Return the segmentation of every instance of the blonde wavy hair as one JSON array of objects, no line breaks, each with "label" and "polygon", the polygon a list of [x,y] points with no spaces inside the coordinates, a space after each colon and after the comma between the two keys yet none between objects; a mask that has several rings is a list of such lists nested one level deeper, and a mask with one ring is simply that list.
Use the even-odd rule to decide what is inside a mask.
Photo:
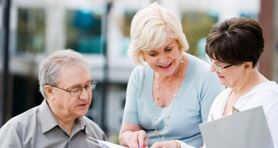
[{"label": "blonde wavy hair", "polygon": [[152,49],[161,47],[170,40],[175,39],[179,45],[179,47],[181,54],[185,51],[189,49],[189,45],[185,35],[183,32],[180,20],[171,12],[167,9],[160,6],[155,2],[147,7],[137,12],[133,18],[130,31],[131,41],[128,51],[129,51],[129,55],[133,57],[135,63],[140,64],[144,63],[143,52],[148,51]]}]

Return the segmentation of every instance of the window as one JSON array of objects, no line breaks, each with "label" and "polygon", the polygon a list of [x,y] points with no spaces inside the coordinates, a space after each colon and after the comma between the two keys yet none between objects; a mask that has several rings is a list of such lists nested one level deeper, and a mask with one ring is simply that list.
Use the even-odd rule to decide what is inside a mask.
[{"label": "window", "polygon": [[95,13],[90,10],[68,10],[66,13],[66,24],[65,22],[66,28],[66,48],[69,48],[74,49],[79,52],[83,53],[100,54],[101,52],[101,20],[102,15],[100,14]]},{"label": "window", "polygon": [[20,53],[28,52],[31,53],[40,53],[44,52],[45,48],[45,30],[46,26],[45,24],[46,18],[45,11],[44,9],[36,8],[19,8],[18,11],[17,16],[18,14],[18,20],[16,34],[16,40],[17,42],[16,47],[16,51]]}]

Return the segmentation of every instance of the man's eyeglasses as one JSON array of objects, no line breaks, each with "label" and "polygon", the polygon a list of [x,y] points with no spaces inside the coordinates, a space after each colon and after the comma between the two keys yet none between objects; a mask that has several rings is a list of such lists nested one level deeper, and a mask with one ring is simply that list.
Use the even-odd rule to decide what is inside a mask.
[{"label": "man's eyeglasses", "polygon": [[213,64],[212,65],[215,69],[217,72],[222,72],[224,68],[225,69],[228,68],[234,65],[232,64],[225,66],[220,66]]},{"label": "man's eyeglasses", "polygon": [[83,87],[74,88],[71,90],[66,89],[56,86],[51,86],[67,92],[71,94],[73,97],[77,97],[80,96],[84,89],[87,91],[85,92],[87,92],[91,91],[95,89],[97,84],[97,81],[93,80],[90,82],[91,83]]}]

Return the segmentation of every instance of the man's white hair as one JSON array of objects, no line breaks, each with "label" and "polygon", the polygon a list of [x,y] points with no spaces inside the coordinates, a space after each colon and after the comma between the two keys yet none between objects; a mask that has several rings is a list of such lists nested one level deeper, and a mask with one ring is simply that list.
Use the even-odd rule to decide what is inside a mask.
[{"label": "man's white hair", "polygon": [[69,66],[75,64],[82,66],[87,69],[90,70],[89,64],[83,56],[79,53],[70,49],[66,49],[68,50],[60,50],[55,52],[51,54],[42,61],[39,68],[39,81],[40,91],[44,98],[46,98],[47,97],[44,91],[44,85],[56,85],[56,84],[58,81],[59,75],[63,66]]}]

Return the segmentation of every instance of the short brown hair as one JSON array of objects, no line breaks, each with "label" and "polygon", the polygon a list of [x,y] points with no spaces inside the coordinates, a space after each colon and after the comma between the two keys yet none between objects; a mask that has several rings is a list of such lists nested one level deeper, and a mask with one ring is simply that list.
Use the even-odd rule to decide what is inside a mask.
[{"label": "short brown hair", "polygon": [[263,51],[264,45],[263,33],[261,28],[259,24],[256,20],[245,18],[240,17],[238,18],[232,18],[225,21],[213,27],[210,32],[207,38],[207,42],[205,47],[207,55],[211,58],[223,62],[231,64],[236,65],[240,64],[244,62],[251,61],[253,65],[253,69],[257,65],[259,57],[260,57]]}]

